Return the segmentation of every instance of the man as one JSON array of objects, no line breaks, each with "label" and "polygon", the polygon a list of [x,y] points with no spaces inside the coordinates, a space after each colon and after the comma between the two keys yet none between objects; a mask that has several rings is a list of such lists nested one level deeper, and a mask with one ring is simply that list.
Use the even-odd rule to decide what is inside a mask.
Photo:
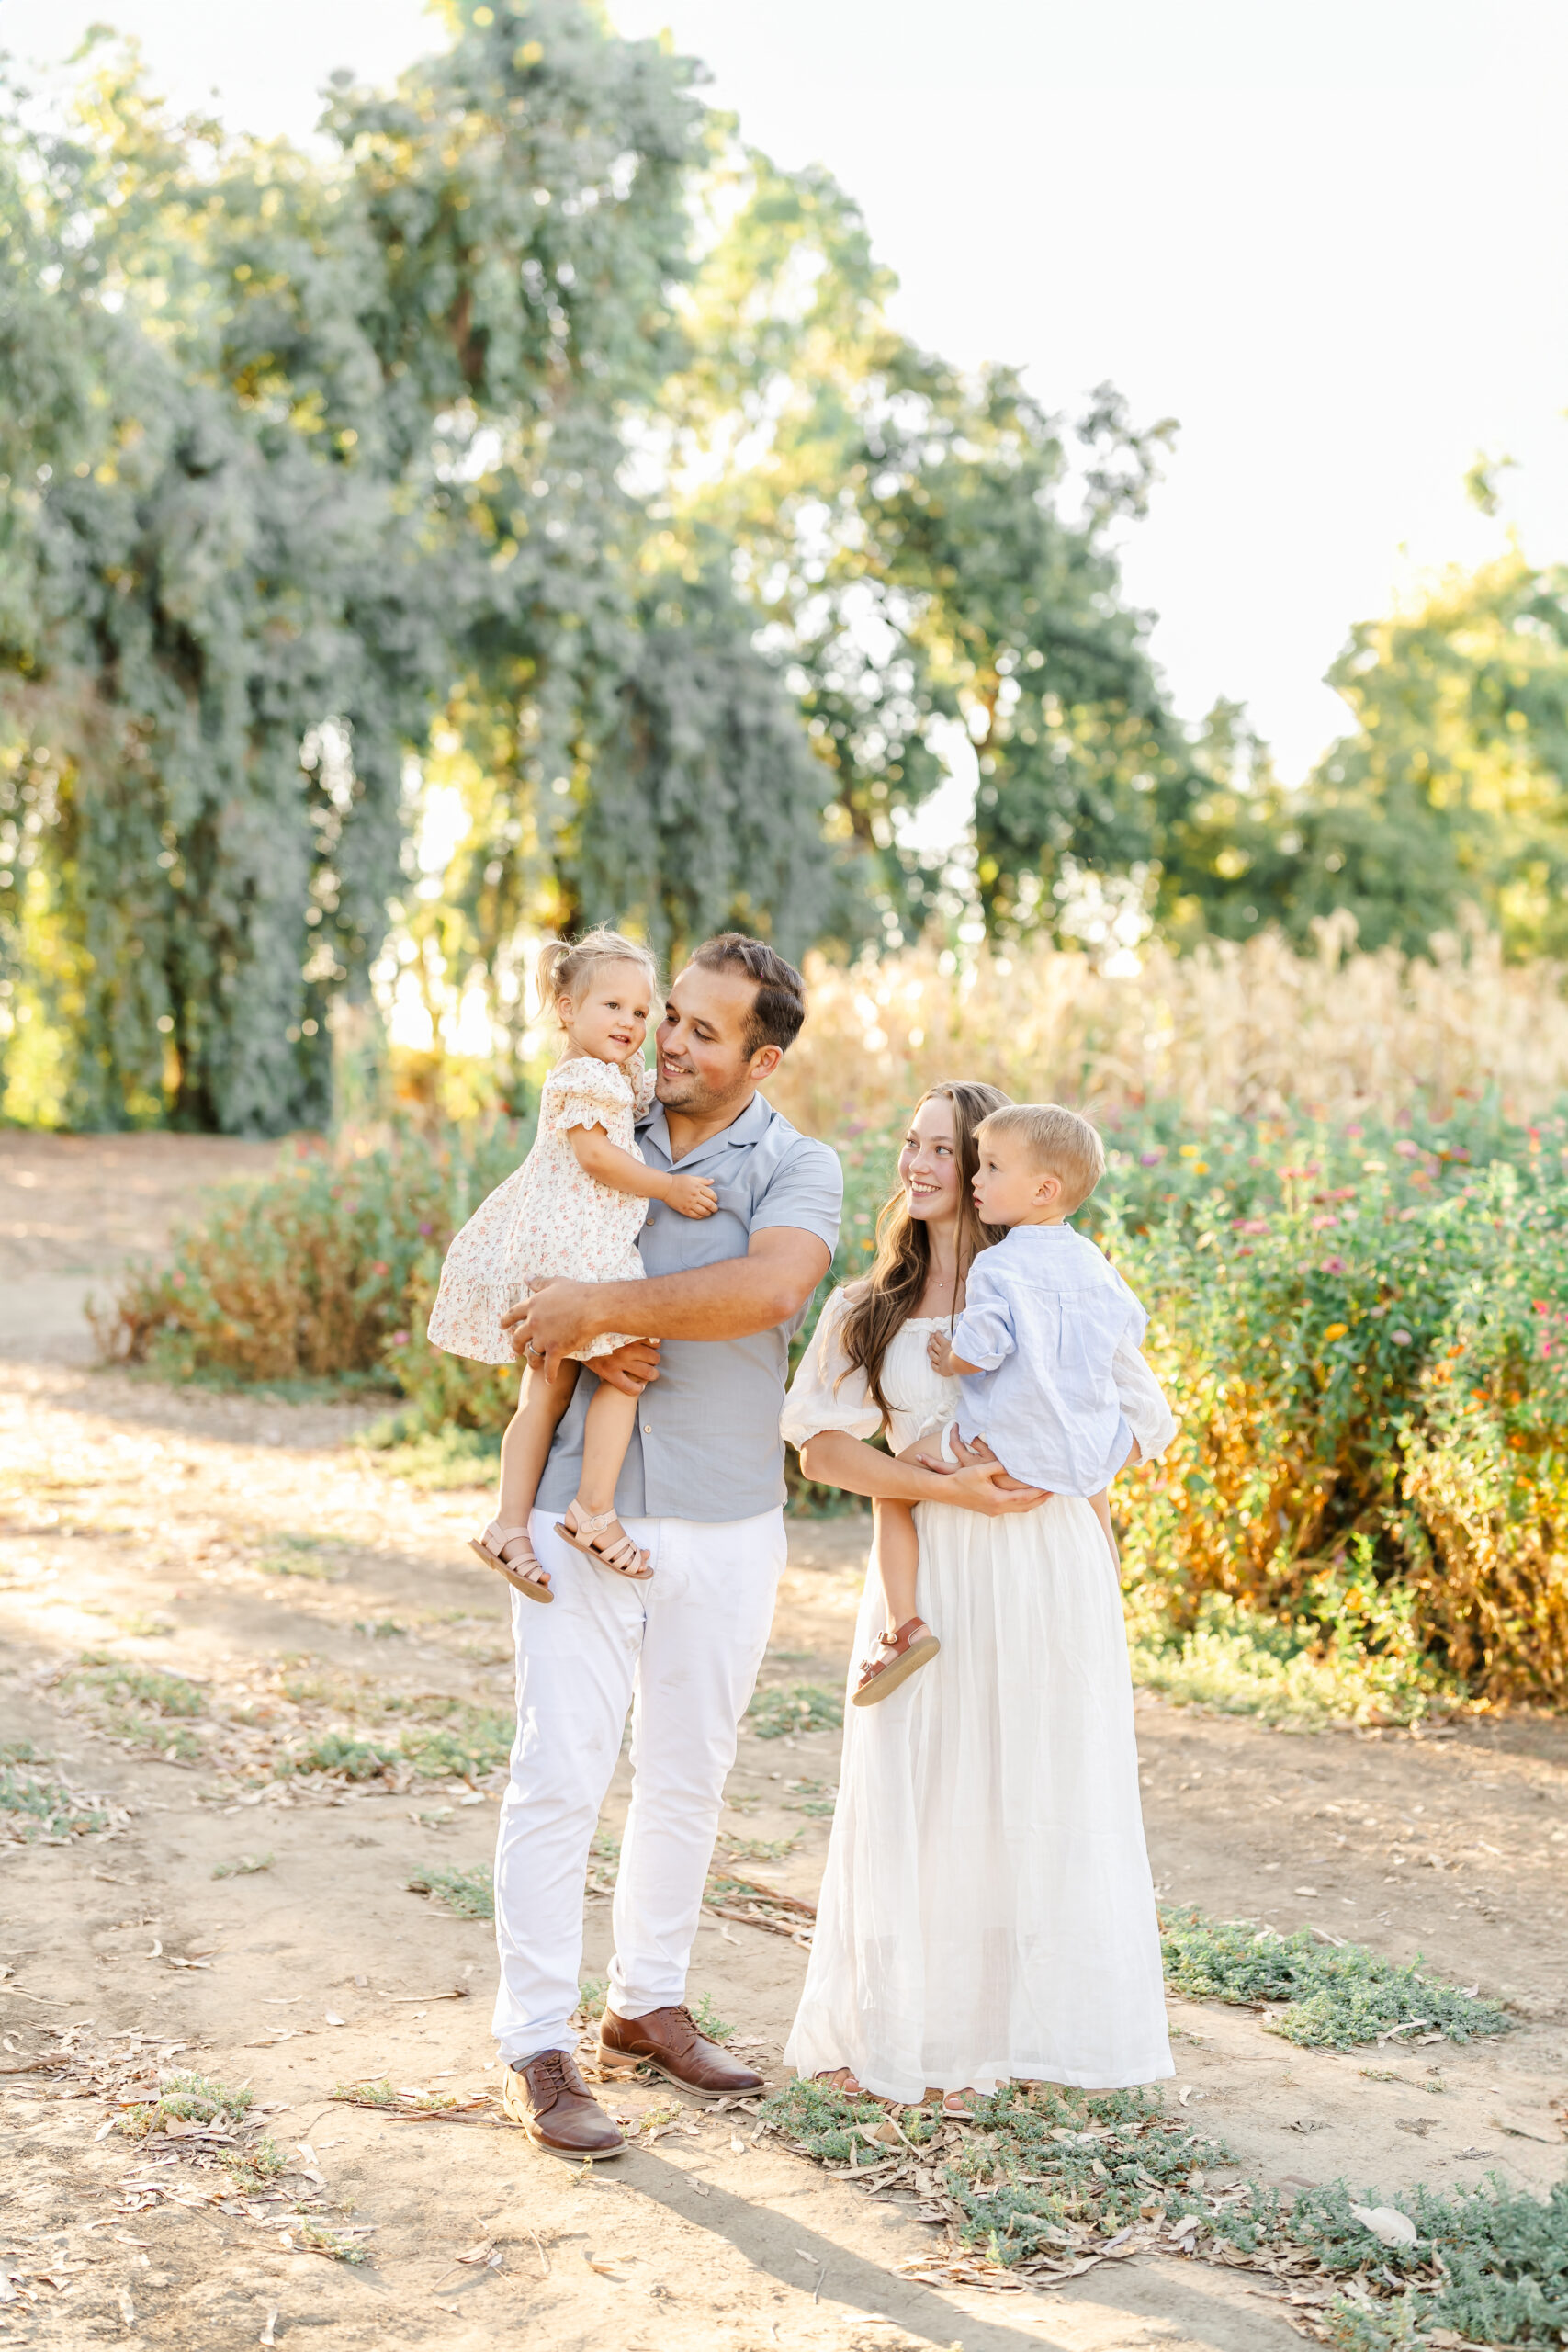
[{"label": "man", "polygon": [[[585,2086],[573,2060],[587,1853],[634,1695],[633,1790],[614,1905],[615,1951],[600,2041],[601,2064],[627,2071],[645,2059],[682,2089],[710,2097],[757,2088],[761,2078],[698,2033],[684,2006],[685,1981],[727,1776],[766,1641],[784,1554],[783,1448],[778,1428],[790,1341],[837,1246],[842,1176],[832,1150],[800,1135],[758,1093],[798,1034],[806,1009],[801,976],[762,943],[732,933],[705,944],[672,984],[658,1039],[657,1109],[638,1135],[649,1164],[707,1177],[717,1192],[717,1213],[698,1222],[654,1204],[639,1240],[648,1279],[614,1284],[552,1281],[505,1317],[516,1352],[554,1374],[563,1354],[615,1329],[651,1335],[585,1367],[552,1448],[529,1532],[557,1595],[550,1609],[513,1607],[519,1722],[498,1841],[496,1885],[501,1979],[493,2024],[504,2061],[503,2103],[536,2144],[577,2160],[615,2155],[625,2142]],[[651,1555],[652,1578],[638,1584],[599,1567],[555,1536],[554,1522],[576,1492],[584,1414],[595,1374],[644,1398],[615,1499],[626,1532]]]}]

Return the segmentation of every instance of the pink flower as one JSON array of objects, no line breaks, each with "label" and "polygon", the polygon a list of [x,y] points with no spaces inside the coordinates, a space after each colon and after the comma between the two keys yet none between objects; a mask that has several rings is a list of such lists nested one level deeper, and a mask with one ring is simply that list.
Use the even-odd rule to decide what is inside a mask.
[{"label": "pink flower", "polygon": [[1346,1270],[1345,1262],[1341,1257],[1334,1256],[1322,1261],[1321,1271],[1332,1274],[1342,1274]]},{"label": "pink flower", "polygon": [[1259,1218],[1252,1218],[1236,1221],[1232,1228],[1238,1233],[1251,1235],[1264,1235],[1269,1230],[1267,1219]]},{"label": "pink flower", "polygon": [[369,1270],[373,1275],[383,1276],[389,1272],[389,1269],[387,1261],[378,1261],[372,1262]]},{"label": "pink flower", "polygon": [[391,1343],[395,1346],[401,1346],[407,1344],[411,1335],[407,1329],[394,1332],[391,1336]]},{"label": "pink flower", "polygon": [[1141,1166],[1151,1167],[1158,1164],[1163,1157],[1163,1149],[1143,1151],[1139,1157]]},{"label": "pink flower", "polygon": [[1334,1215],[1321,1215],[1311,1219],[1311,1227],[1314,1230],[1333,1229],[1337,1226],[1338,1220]]}]

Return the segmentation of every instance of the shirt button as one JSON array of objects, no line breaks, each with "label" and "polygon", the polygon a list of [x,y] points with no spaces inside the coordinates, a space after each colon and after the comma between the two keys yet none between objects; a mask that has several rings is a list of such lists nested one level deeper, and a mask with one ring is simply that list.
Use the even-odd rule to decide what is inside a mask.
[{"label": "shirt button", "polygon": [[648,1435],[652,1433],[652,1429],[651,1424],[642,1424],[642,1433]]}]

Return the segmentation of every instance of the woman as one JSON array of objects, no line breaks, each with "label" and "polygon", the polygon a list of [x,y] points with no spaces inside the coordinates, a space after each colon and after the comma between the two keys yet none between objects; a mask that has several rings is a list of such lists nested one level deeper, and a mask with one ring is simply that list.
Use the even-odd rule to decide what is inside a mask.
[{"label": "woman", "polygon": [[[941,1657],[876,1708],[847,1708],[840,1785],[809,1970],[784,2059],[799,2073],[909,2103],[935,2086],[959,2113],[965,2094],[1022,2078],[1109,2089],[1170,2075],[1157,1929],[1141,1820],[1125,1637],[1115,1561],[1091,1502],[1024,1491],[973,1453],[944,1473],[934,1437],[956,1410],[957,1386],[931,1369],[926,1340],[964,1308],[965,1269],[998,1235],[979,1225],[970,1194],[979,1121],[1008,1100],[989,1086],[934,1086],[918,1106],[898,1160],[899,1188],[884,1209],[872,1275],[832,1295],[787,1397],[782,1425],[808,1477],[862,1495],[919,1504],[919,1615],[941,1629]],[[1135,1398],[1122,1400],[1138,1459],[1163,1451],[1176,1425],[1145,1366]],[[870,1655],[881,1628],[881,1594],[874,1573],[862,1603],[854,1657]],[[884,1431],[895,1453],[868,1442]]]}]

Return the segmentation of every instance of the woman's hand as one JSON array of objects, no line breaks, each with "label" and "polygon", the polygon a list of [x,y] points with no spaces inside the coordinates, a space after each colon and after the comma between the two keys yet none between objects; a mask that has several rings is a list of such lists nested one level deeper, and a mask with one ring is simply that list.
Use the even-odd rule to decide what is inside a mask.
[{"label": "woman's hand", "polygon": [[939,1453],[927,1453],[919,1442],[898,1457],[945,1476],[950,1483],[944,1499],[991,1516],[1035,1509],[1051,1492],[1029,1486],[1009,1475],[982,1436],[968,1445],[959,1438],[955,1424],[948,1435],[956,1463],[949,1463]]},{"label": "woman's hand", "polygon": [[663,1196],[670,1206],[684,1216],[694,1219],[704,1219],[715,1214],[717,1204],[716,1190],[709,1180],[694,1175],[675,1173],[670,1178],[668,1188]]}]

